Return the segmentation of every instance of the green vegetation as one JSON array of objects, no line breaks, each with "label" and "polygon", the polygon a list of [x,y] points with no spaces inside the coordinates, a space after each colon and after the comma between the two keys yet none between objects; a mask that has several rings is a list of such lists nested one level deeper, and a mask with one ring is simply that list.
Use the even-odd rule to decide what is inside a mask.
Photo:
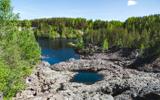
[{"label": "green vegetation", "polygon": [[15,95],[15,93],[21,90],[25,87],[25,77],[29,75],[31,73],[32,69],[34,66],[39,60],[40,54],[40,50],[33,33],[29,27],[30,27],[31,23],[28,21],[26,24],[27,27],[22,30],[24,31],[19,31],[19,28],[17,24],[18,22],[17,17],[18,19],[18,16],[12,13],[12,9],[10,4],[10,0],[0,0],[0,92],[3,92],[4,97],[8,100],[9,99]]},{"label": "green vegetation", "polygon": [[103,43],[103,47],[102,45],[103,50],[107,50],[109,48],[108,39],[106,38]]},{"label": "green vegetation", "polygon": [[[98,46],[106,49],[115,46],[122,48],[131,48],[140,49],[142,54],[146,52],[148,52],[144,55],[147,56],[146,54],[151,51],[155,54],[151,54],[154,55],[159,55],[159,49],[157,46],[159,42],[160,38],[160,27],[159,29],[160,23],[160,16],[158,13],[157,15],[153,15],[141,17],[134,17],[128,18],[125,22],[115,21],[104,21],[98,20],[94,21],[90,20],[87,20],[83,18],[75,18],[77,19],[71,18],[56,18],[40,19],[30,20],[31,23],[35,34],[37,37],[58,38],[75,38],[79,40],[83,40],[83,47],[88,46],[85,44],[90,44]],[[19,24],[20,26],[25,27],[23,23],[26,21],[20,21]],[[105,39],[108,39],[108,42],[105,41]],[[152,50],[153,49],[157,51],[152,51]],[[78,45],[80,44],[79,42]]]},{"label": "green vegetation", "polygon": [[78,49],[83,49],[84,47],[84,43],[83,38],[79,38],[77,41],[76,45],[74,46]]}]

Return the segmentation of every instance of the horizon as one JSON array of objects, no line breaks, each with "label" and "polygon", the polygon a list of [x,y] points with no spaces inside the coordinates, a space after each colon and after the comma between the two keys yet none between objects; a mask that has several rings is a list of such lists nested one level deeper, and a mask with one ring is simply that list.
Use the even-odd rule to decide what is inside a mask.
[{"label": "horizon", "polygon": [[144,17],[158,15],[160,15],[160,14],[149,14],[151,15],[139,16],[133,16],[129,17],[125,20],[124,21],[120,20],[116,20],[112,19],[114,20],[110,20],[96,19],[89,19],[81,17],[44,17],[40,18],[28,19],[19,19],[23,21],[24,20],[33,20],[46,19],[50,19],[54,18],[52,19],[60,18],[64,18],[68,19],[66,18],[70,19],[68,18],[75,19],[80,18],[88,20],[87,21],[91,20],[94,21],[98,20],[111,22],[109,21],[117,21],[124,22],[128,19],[131,18],[135,17],[133,18]]},{"label": "horizon", "polygon": [[119,0],[115,1],[111,0],[105,0],[97,1],[99,0],[94,0],[91,2],[88,0],[89,1],[79,0],[68,0],[70,1],[61,0],[49,1],[39,0],[31,1],[33,0],[22,1],[12,0],[12,4],[14,13],[20,13],[20,20],[29,20],[47,18],[84,18],[88,20],[100,20],[111,21],[113,20],[124,21],[131,17],[140,17],[158,14],[160,14],[160,5],[159,7],[160,1],[158,0],[151,0],[153,1],[147,0]]}]

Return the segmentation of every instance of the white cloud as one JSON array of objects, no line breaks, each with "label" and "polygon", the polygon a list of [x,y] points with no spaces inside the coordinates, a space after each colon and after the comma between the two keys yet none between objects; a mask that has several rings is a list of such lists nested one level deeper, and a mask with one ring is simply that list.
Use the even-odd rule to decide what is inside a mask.
[{"label": "white cloud", "polygon": [[128,6],[132,6],[137,4],[137,1],[135,0],[128,0]]}]

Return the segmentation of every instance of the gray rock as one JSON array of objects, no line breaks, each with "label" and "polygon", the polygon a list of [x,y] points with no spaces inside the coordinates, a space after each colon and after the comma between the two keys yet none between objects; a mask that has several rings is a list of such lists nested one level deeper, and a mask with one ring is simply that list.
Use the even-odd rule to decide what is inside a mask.
[{"label": "gray rock", "polygon": [[[98,58],[100,59],[83,59],[65,62],[62,62],[58,64],[52,65],[44,64],[44,62],[37,66],[37,67],[31,76],[29,76],[26,80],[27,88],[23,91],[20,92],[12,99],[15,100],[57,100],[55,99],[62,100],[115,100],[133,100],[141,98],[146,98],[149,96],[153,97],[155,96],[159,98],[160,90],[160,74],[158,73],[148,73],[131,69],[125,68],[120,65],[115,64],[114,61],[109,60],[102,58],[104,59]],[[101,74],[104,75],[104,80],[99,81],[94,84],[90,85],[88,85],[80,83],[70,82],[70,81],[75,74],[76,74],[75,70],[85,70],[96,71]],[[118,59],[117,62],[119,62]]]},{"label": "gray rock", "polygon": [[149,99],[159,100],[160,98],[160,85],[158,84],[148,84],[148,86],[142,88],[141,91],[140,91],[138,96],[136,97],[141,98],[149,98],[147,99],[151,98]]},{"label": "gray rock", "polygon": [[70,62],[62,62],[58,64],[55,64],[49,67],[52,69],[58,71],[66,71],[64,70],[72,71],[81,70],[85,70],[96,71],[103,70],[107,69],[106,66],[112,66],[113,64],[113,63],[109,61],[99,60],[101,59],[97,60],[99,59],[95,60],[85,60],[79,59],[81,60],[77,60]]},{"label": "gray rock", "polygon": [[3,94],[4,93],[0,92],[0,100],[3,100]]},{"label": "gray rock", "polygon": [[42,61],[42,65],[45,66],[50,66],[50,64],[48,62]]},{"label": "gray rock", "polygon": [[75,61],[75,59],[74,58],[70,58],[69,61],[72,62],[70,61]]}]

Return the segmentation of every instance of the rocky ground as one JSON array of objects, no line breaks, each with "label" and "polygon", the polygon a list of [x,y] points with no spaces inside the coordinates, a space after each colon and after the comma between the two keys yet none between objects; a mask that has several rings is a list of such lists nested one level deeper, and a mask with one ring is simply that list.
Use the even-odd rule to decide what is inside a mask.
[{"label": "rocky ground", "polygon": [[[121,51],[117,51],[119,52],[109,53],[98,53],[91,56],[85,56],[81,58],[83,59],[77,60],[73,60],[73,59],[67,62],[62,62],[58,64],[52,65],[46,64],[48,63],[43,62],[37,66],[37,68],[31,76],[26,79],[27,86],[28,86],[25,90],[18,93],[14,99],[15,100],[160,100],[160,73],[157,71],[155,74],[153,71],[149,71],[145,72],[144,71],[140,71],[139,68],[135,69],[134,67],[134,69],[129,66],[130,65],[134,62],[137,56],[136,51],[130,52],[132,53],[126,55],[122,55]],[[95,84],[89,85],[84,84],[80,83],[70,82],[70,81],[77,72],[74,72],[82,69],[83,70],[95,71],[99,73],[104,75],[104,79],[101,81],[96,82]],[[159,68],[158,58],[156,61],[151,64],[149,64],[142,67],[146,68],[150,66],[152,66],[151,70],[155,70]],[[155,66],[157,67],[152,67]]]}]

